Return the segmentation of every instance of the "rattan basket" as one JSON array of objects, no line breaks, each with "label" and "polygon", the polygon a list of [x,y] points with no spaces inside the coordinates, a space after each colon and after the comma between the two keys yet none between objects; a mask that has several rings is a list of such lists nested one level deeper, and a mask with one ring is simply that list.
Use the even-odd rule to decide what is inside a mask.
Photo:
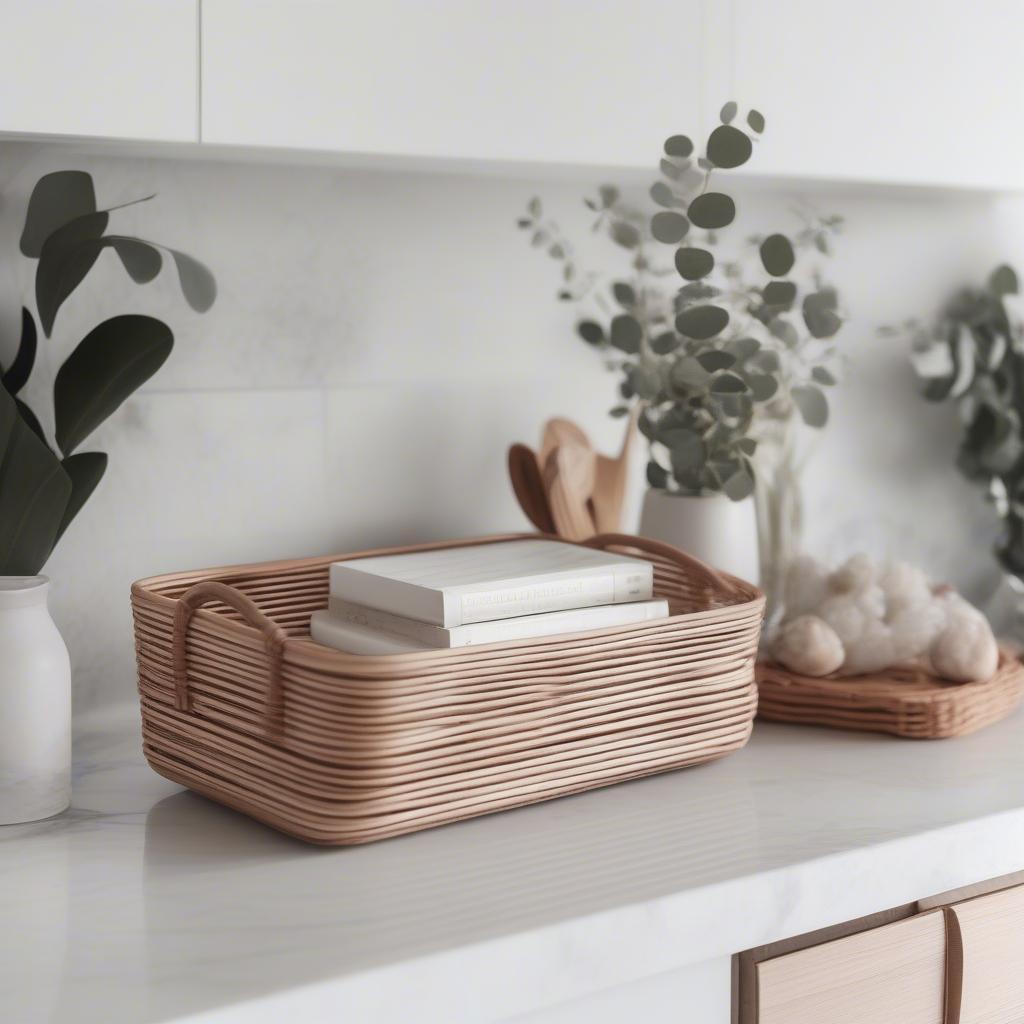
[{"label": "rattan basket", "polygon": [[969,734],[1009,716],[1024,697],[1024,669],[1019,656],[1008,650],[1001,650],[998,670],[990,679],[958,685],[938,679],[921,669],[912,667],[889,669],[885,675],[836,678],[818,678],[800,675],[769,662],[758,663],[759,716],[773,721],[887,733],[911,739],[942,739]]},{"label": "rattan basket", "polygon": [[341,558],[452,546],[440,544],[173,574],[139,581],[132,589],[145,755],[159,774],[300,838],[325,845],[360,843],[714,759],[742,747],[749,736],[757,702],[753,671],[765,600],[754,586],[716,572],[669,546],[623,535],[605,535],[586,544],[648,558],[655,566],[655,593],[669,600],[671,617],[642,624],[477,647],[387,656],[353,656],[313,643],[308,636],[310,614],[327,605],[329,564]]}]

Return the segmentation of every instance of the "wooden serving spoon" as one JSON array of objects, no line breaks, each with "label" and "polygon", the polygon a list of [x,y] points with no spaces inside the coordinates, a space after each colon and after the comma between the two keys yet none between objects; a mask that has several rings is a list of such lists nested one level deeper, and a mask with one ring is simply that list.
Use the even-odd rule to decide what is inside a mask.
[{"label": "wooden serving spoon", "polygon": [[591,449],[578,444],[557,445],[550,453],[544,468],[544,481],[553,520],[559,535],[569,540],[577,541],[586,540],[597,532],[588,505],[594,486],[596,466],[596,457]]},{"label": "wooden serving spoon", "polygon": [[636,427],[640,409],[635,405],[629,417],[620,453],[616,458],[598,455],[596,459],[596,475],[592,497],[594,518],[599,532],[620,532],[622,528],[622,512],[635,438],[637,433]]},{"label": "wooden serving spoon", "polygon": [[541,470],[536,453],[526,445],[515,443],[508,449],[508,468],[514,492],[522,510],[529,520],[540,532],[553,534],[557,532],[548,502]]},{"label": "wooden serving spoon", "polygon": [[560,417],[556,417],[548,420],[543,429],[539,460],[541,467],[546,466],[549,457],[553,449],[560,445],[575,445],[593,450],[593,446],[585,432],[576,424],[570,420]]}]

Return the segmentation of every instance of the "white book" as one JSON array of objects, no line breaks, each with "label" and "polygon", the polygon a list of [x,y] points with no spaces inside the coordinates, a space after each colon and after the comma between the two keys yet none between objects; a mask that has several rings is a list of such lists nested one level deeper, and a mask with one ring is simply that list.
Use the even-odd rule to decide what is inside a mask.
[{"label": "white book", "polygon": [[372,624],[376,613],[369,609],[365,615],[337,614],[333,608],[315,612],[311,618],[310,631],[312,639],[321,644],[354,654],[392,654],[435,649],[473,646],[506,641],[586,631],[659,619],[668,616],[667,600],[655,600],[546,613],[448,628],[419,623],[413,625],[441,631],[445,643],[433,643]]},{"label": "white book", "polygon": [[664,618],[669,614],[667,601],[659,599],[548,612],[450,627],[445,627],[406,618],[331,597],[329,601],[328,611],[333,620],[403,637],[433,648],[454,648],[575,632],[579,632]]},{"label": "white book", "polygon": [[541,538],[498,542],[364,558],[333,563],[330,569],[330,595],[363,606],[446,627],[567,609],[646,600],[652,598],[653,568],[649,561]]}]

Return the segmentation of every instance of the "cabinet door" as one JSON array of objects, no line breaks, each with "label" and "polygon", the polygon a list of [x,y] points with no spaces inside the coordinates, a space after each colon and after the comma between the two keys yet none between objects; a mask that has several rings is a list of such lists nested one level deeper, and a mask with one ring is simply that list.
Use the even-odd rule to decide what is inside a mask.
[{"label": "cabinet door", "polygon": [[197,73],[198,31],[196,0],[0,0],[0,132],[189,141],[198,139]]},{"label": "cabinet door", "polygon": [[1019,1024],[1024,1018],[1024,887],[1018,887],[974,899],[954,906],[961,933],[963,950],[963,980],[960,1024]]},{"label": "cabinet door", "polygon": [[931,912],[761,962],[757,967],[757,1024],[902,1024],[943,1024],[945,929],[941,910]]},{"label": "cabinet door", "polygon": [[1024,67],[1024,10],[1018,0],[842,0],[736,0],[733,71],[738,101],[761,109],[768,125],[752,171],[840,179],[1018,188],[1024,187]]},{"label": "cabinet door", "polygon": [[703,23],[700,0],[586,0],[429,0],[379,0],[345,3],[328,0],[203,0],[203,138],[204,142],[341,151],[347,153],[650,167],[655,174],[663,140],[672,133],[700,131]]}]

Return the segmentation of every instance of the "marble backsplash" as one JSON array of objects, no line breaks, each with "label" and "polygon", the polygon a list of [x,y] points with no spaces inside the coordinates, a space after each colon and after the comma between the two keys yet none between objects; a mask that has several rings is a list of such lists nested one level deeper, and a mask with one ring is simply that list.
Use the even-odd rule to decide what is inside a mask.
[{"label": "marble backsplash", "polygon": [[[572,311],[554,301],[557,267],[516,232],[515,219],[529,197],[538,192],[566,227],[586,236],[588,219],[578,197],[596,182],[545,181],[105,155],[57,144],[2,143],[0,161],[0,359],[10,359],[22,303],[31,303],[33,263],[19,256],[17,242],[29,192],[41,173],[71,166],[92,172],[102,207],[157,191],[155,200],[117,213],[116,228],[190,251],[214,269],[221,292],[206,315],[191,312],[170,280],[135,287],[109,252],[60,312],[52,339],[44,343],[28,397],[45,406],[54,369],[93,324],[120,311],[160,315],[175,331],[176,349],[160,373],[92,437],[87,447],[110,452],[108,475],[51,560],[52,609],[72,652],[78,710],[133,699],[134,686],[128,586],[140,576],[186,568],[527,528],[504,479],[504,451],[510,439],[534,440],[548,415],[577,417],[602,445],[614,446],[622,426],[604,415],[615,399],[614,381],[572,332]],[[916,396],[902,346],[877,337],[876,326],[928,311],[958,282],[984,276],[995,261],[1020,257],[1024,244],[1018,201],[968,193],[862,192],[830,190],[813,196],[815,205],[849,218],[831,274],[845,296],[851,319],[841,335],[849,377],[807,471],[808,547],[833,559],[858,548],[915,559],[980,599],[996,578],[989,552],[996,526],[992,513],[952,467],[956,427],[950,409],[928,406]],[[775,189],[740,190],[743,232],[788,223],[790,196]],[[602,249],[593,253],[594,264],[618,257]]]}]

